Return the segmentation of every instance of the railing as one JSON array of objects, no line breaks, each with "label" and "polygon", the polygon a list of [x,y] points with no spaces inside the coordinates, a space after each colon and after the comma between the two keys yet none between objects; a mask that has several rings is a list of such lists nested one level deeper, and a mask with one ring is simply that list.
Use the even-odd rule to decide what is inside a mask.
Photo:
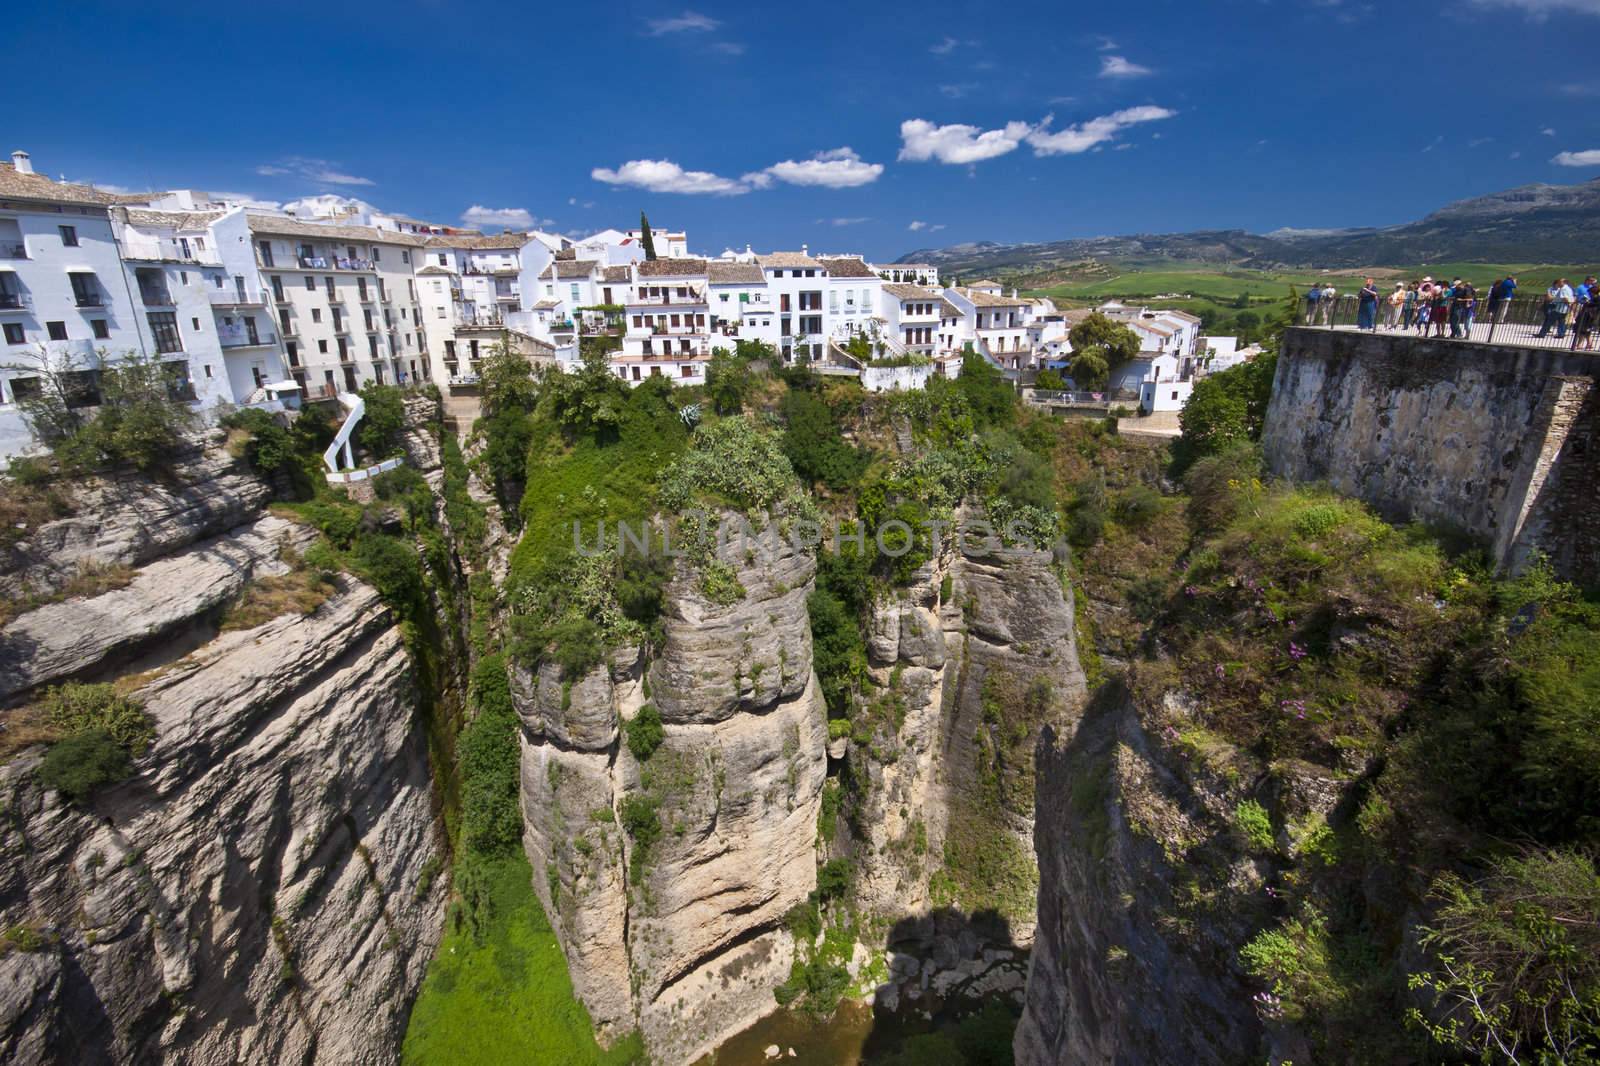
[{"label": "railing", "polygon": [[212,306],[265,306],[265,297],[261,290],[248,287],[243,294],[239,293],[236,287],[229,288],[208,290],[208,300]]},{"label": "railing", "polygon": [[105,306],[104,299],[101,294],[87,294],[76,297],[76,306],[81,307],[85,307],[96,308]]},{"label": "railing", "polygon": [[31,305],[27,296],[20,293],[0,292],[0,311],[7,310],[25,310]]},{"label": "railing", "polygon": [[331,256],[295,256],[298,266],[304,269],[355,271],[371,271],[375,269],[374,261],[368,259]]},{"label": "railing", "polygon": [[658,296],[648,296],[639,295],[625,302],[625,306],[633,307],[638,306],[650,307],[657,306],[695,306],[707,304],[707,297],[702,293],[691,291],[684,295],[670,294]]},{"label": "railing", "polygon": [[254,338],[243,330],[224,330],[218,332],[219,343],[222,348],[261,347],[270,345],[274,342],[269,339],[263,339],[258,333]]},{"label": "railing", "polygon": [[8,243],[0,243],[0,259],[29,259],[25,243]]},{"label": "railing", "polygon": [[1600,305],[1568,301],[1564,311],[1548,301],[1543,290],[1536,295],[1516,296],[1509,300],[1490,300],[1484,291],[1468,301],[1449,300],[1442,308],[1431,303],[1408,313],[1404,306],[1391,316],[1386,294],[1380,294],[1375,307],[1363,310],[1359,296],[1348,294],[1314,303],[1301,299],[1296,318],[1297,325],[1342,330],[1365,330],[1385,334],[1406,334],[1417,338],[1448,339],[1524,347],[1592,349],[1600,332]]},{"label": "railing", "polygon": [[[140,290],[141,305],[148,307],[168,307],[175,306],[174,300],[168,291]],[[80,306],[84,305],[80,301]]]}]

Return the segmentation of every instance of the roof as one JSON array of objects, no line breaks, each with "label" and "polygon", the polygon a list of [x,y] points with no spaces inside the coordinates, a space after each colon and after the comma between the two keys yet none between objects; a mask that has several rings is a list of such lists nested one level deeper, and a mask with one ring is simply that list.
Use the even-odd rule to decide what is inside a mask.
[{"label": "roof", "polygon": [[11,163],[0,163],[0,198],[107,205],[117,202],[115,195],[96,190],[92,186],[56,182],[38,173],[23,174],[17,172]]},{"label": "roof", "polygon": [[903,301],[910,299],[922,300],[941,299],[941,293],[934,289],[907,283],[888,283],[883,285],[883,292]]},{"label": "roof", "polygon": [[1178,318],[1195,323],[1199,323],[1203,320],[1197,316],[1181,310],[1164,310],[1162,313],[1169,316]]},{"label": "roof", "polygon": [[827,270],[831,276],[844,278],[849,277],[876,278],[877,274],[861,259],[850,257],[839,257],[837,258],[822,258],[818,260]]},{"label": "roof", "polygon": [[375,243],[420,246],[426,242],[421,236],[365,226],[319,223],[283,216],[247,213],[247,219],[252,232],[330,240],[357,240]]},{"label": "roof", "polygon": [[708,265],[709,279],[712,283],[721,284],[739,283],[746,284],[760,284],[765,282],[764,272],[758,264],[748,263],[712,261]]},{"label": "roof", "polygon": [[[597,260],[558,260],[551,264],[556,278],[587,278],[591,276],[599,264]],[[549,267],[539,277],[545,277],[549,272]]]},{"label": "roof", "polygon": [[544,298],[539,300],[532,305],[532,310],[547,310],[554,309],[560,306],[560,301],[548,298]]},{"label": "roof", "polygon": [[947,300],[941,298],[941,318],[963,318],[963,312],[952,304]]},{"label": "roof", "polygon": [[1176,330],[1167,328],[1148,322],[1136,322],[1134,327],[1165,337],[1170,337]]},{"label": "roof", "polygon": [[960,294],[971,302],[977,307],[1002,307],[1025,306],[1027,301],[1020,298],[1007,297],[973,290],[969,286],[956,289]]},{"label": "roof", "polygon": [[602,279],[607,282],[627,282],[631,280],[629,265],[606,266],[603,268]]},{"label": "roof", "polygon": [[821,266],[817,261],[804,252],[774,252],[769,254],[756,256],[759,263],[763,268],[789,268],[794,267],[815,268]]},{"label": "roof", "polygon": [[645,261],[638,263],[639,277],[693,277],[708,276],[708,262],[702,258],[665,258]]},{"label": "roof", "polygon": [[978,281],[970,283],[966,288],[1001,288],[1000,282],[990,279],[983,279]]},{"label": "roof", "polygon": [[458,248],[472,250],[513,250],[522,248],[531,238],[525,234],[510,231],[492,235],[471,235],[467,234],[432,236],[426,239],[425,244],[430,247]]},{"label": "roof", "polygon": [[431,264],[420,268],[415,272],[420,275],[453,275],[455,272],[447,268],[435,264]]},{"label": "roof", "polygon": [[134,209],[130,208],[127,212],[129,222],[136,225],[163,226],[170,226],[180,229],[203,229],[227,213],[223,211],[209,212],[170,212]]}]

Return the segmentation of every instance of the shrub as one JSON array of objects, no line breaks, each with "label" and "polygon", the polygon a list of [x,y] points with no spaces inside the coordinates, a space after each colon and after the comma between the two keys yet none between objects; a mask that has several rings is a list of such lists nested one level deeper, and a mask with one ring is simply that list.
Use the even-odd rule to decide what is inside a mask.
[{"label": "shrub", "polygon": [[824,901],[841,897],[848,892],[853,879],[854,870],[851,861],[846,858],[836,858],[826,862],[819,868],[817,878],[817,895],[819,900]]},{"label": "shrub", "polygon": [[1038,390],[1055,392],[1064,391],[1067,383],[1058,371],[1047,368],[1039,372],[1035,381],[1035,386]]},{"label": "shrub", "polygon": [[57,790],[72,801],[83,801],[97,788],[123,780],[133,771],[127,750],[106,729],[94,728],[70,736],[51,746],[38,768],[38,775],[44,786]]},{"label": "shrub", "polygon": [[395,539],[376,534],[363,534],[355,541],[353,553],[363,575],[377,590],[384,600],[405,619],[415,620],[426,607],[426,599],[419,559],[414,548]]},{"label": "shrub", "polygon": [[473,669],[470,692],[477,714],[462,730],[458,743],[458,761],[461,785],[462,850],[484,859],[517,853],[521,839],[519,720],[512,702],[504,658],[496,654],[483,657]]},{"label": "shrub", "polygon": [[1254,800],[1244,800],[1235,807],[1235,826],[1248,843],[1251,848],[1259,852],[1269,852],[1275,849],[1276,840],[1269,813],[1264,806]]},{"label": "shrub", "polygon": [[783,437],[782,449],[798,476],[808,482],[825,484],[835,490],[848,488],[858,480],[867,466],[870,456],[844,442],[830,407],[808,391],[792,390],[784,395],[781,408],[787,427]]},{"label": "shrub", "polygon": [[622,826],[634,843],[630,872],[630,877],[635,885],[642,882],[652,846],[659,840],[662,829],[658,813],[659,802],[655,797],[639,793],[629,793],[623,797],[620,814]]},{"label": "shrub", "polygon": [[356,430],[359,443],[372,455],[381,459],[399,451],[401,438],[406,426],[405,408],[402,391],[396,385],[368,384],[358,391],[364,403],[364,415]]},{"label": "shrub", "polygon": [[647,761],[664,740],[664,729],[660,712],[651,704],[646,704],[624,726],[628,748],[635,758],[641,762]]},{"label": "shrub", "polygon": [[1118,522],[1130,528],[1137,528],[1146,524],[1160,513],[1162,508],[1162,500],[1160,494],[1153,489],[1143,485],[1136,485],[1124,490],[1117,495],[1114,504],[1114,513]]},{"label": "shrub", "polygon": [[1189,400],[1180,414],[1182,434],[1175,451],[1179,467],[1186,467],[1201,458],[1220,453],[1243,443],[1260,439],[1276,366],[1276,357],[1263,356],[1233,368],[1204,377],[1196,384]]},{"label": "shrub", "polygon": [[134,756],[141,755],[155,735],[154,728],[139,701],[118,693],[112,685],[103,683],[87,684],[68,682],[47,691],[40,703],[47,722],[64,738],[91,731],[101,731]]},{"label": "shrub", "polygon": [[1016,393],[999,369],[982,356],[971,350],[964,354],[960,376],[956,380],[957,387],[966,400],[978,427],[1009,426],[1015,421]]}]

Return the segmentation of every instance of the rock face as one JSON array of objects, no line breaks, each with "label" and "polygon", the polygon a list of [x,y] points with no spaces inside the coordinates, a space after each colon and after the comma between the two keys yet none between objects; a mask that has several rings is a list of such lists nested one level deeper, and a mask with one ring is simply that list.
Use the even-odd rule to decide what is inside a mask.
[{"label": "rock face", "polygon": [[[1115,682],[1102,688],[1074,734],[1047,729],[1040,739],[1036,768],[1038,784],[1036,847],[1040,873],[1038,924],[1030,965],[1024,1011],[1015,1038],[1016,1061],[1027,1066],[1169,1062],[1213,1064],[1307,1058],[1303,1049],[1275,1048],[1270,1056],[1251,999],[1253,987],[1237,965],[1237,947],[1249,934],[1249,904],[1265,887],[1256,866],[1227,842],[1227,814],[1214,801],[1220,791],[1176,772],[1147,736],[1125,688]],[[1172,916],[1182,912],[1178,891],[1191,871],[1170,857],[1200,845],[1228,870],[1228,892],[1244,904],[1175,933]]]},{"label": "rock face", "polygon": [[38,753],[26,753],[0,769],[9,817],[0,833],[6,857],[0,876],[0,921],[38,926],[43,950],[0,955],[0,1051],[7,1062],[394,1062],[409,1002],[438,937],[444,879],[424,888],[420,878],[438,863],[426,758],[415,724],[415,683],[391,619],[372,590],[352,582],[310,617],[283,616],[254,630],[226,634],[170,668],[139,690],[158,732],[134,779],[99,795],[86,810],[67,805],[32,776]]},{"label": "rock face", "polygon": [[42,525],[16,544],[0,549],[0,597],[17,598],[27,593],[46,594],[59,590],[85,567],[139,566],[193,543],[226,532],[254,517],[269,501],[273,488],[218,446],[218,434],[179,457],[169,477],[159,480],[90,478],[71,487],[76,507],[74,514]]},{"label": "rock face", "polygon": [[876,604],[868,644],[871,673],[879,688],[863,697],[846,759],[853,796],[844,838],[834,846],[855,863],[857,904],[897,924],[891,944],[928,959],[975,960],[982,942],[1000,950],[1027,946],[1033,935],[1033,900],[1014,892],[1007,907],[949,883],[951,854],[959,866],[972,848],[1005,838],[1004,853],[1028,866],[1033,822],[1032,744],[1046,723],[1069,729],[1084,701],[1085,683],[1076,655],[1071,594],[1055,572],[1051,552],[991,545],[987,550],[973,541],[962,552],[952,546],[918,574],[912,584]]},{"label": "rock face", "polygon": [[143,702],[157,734],[129,779],[76,806],[39,783],[40,747],[24,750],[0,766],[0,928],[24,933],[0,950],[0,1061],[11,1063],[395,1063],[411,1002],[439,936],[447,882],[418,707],[420,693],[394,617],[371,588],[348,578],[310,615],[286,614],[250,630],[217,634],[215,612],[255,577],[284,571],[280,549],[304,544],[308,531],[264,512],[272,487],[215,450],[182,459],[174,480],[77,487],[75,515],[35,530],[0,559],[0,588],[50,592],[77,574],[79,561],[139,567],[124,588],[27,610],[0,631],[0,694],[14,704],[65,677],[117,681]]},{"label": "rock face", "polygon": [[1593,358],[1577,352],[1430,341],[1404,336],[1297,329],[1288,331],[1279,360],[1263,437],[1263,452],[1272,473],[1299,482],[1326,482],[1337,491],[1364,500],[1392,520],[1422,520],[1482,537],[1498,562],[1516,568],[1542,552],[1561,576],[1584,580],[1600,565],[1600,398]]},{"label": "rock face", "polygon": [[[736,557],[731,547],[722,553],[747,593],[735,604],[720,607],[702,598],[691,575],[681,575],[669,585],[663,649],[648,665],[627,651],[578,681],[564,681],[548,667],[537,677],[513,674],[513,695],[523,722],[523,802],[526,844],[540,897],[566,950],[575,987],[605,1041],[638,1026],[656,1062],[671,1064],[692,1061],[775,1007],[772,989],[788,977],[795,950],[782,918],[815,887],[815,834],[826,760],[823,702],[813,673],[806,599],[815,573],[812,559],[785,549],[758,563]],[[665,722],[663,742],[642,764],[632,755],[619,730],[650,702]],[[649,806],[660,828],[653,842],[623,828],[640,806]]]}]

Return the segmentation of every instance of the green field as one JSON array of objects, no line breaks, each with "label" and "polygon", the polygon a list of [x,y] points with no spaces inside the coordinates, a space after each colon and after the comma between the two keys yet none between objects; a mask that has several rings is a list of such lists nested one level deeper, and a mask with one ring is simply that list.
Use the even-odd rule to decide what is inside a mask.
[{"label": "green field", "polygon": [[1184,299],[1158,301],[1181,308],[1186,300],[1231,307],[1242,294],[1255,304],[1282,300],[1292,286],[1302,292],[1313,282],[1331,283],[1343,293],[1359,289],[1366,275],[1388,283],[1431,277],[1463,277],[1483,287],[1508,273],[1515,274],[1526,291],[1536,291],[1556,276],[1579,277],[1597,268],[1535,264],[1439,263],[1403,268],[1371,268],[1366,271],[1342,269],[1277,272],[1218,267],[1204,264],[1184,264],[1150,270],[1136,265],[1105,264],[1112,275],[1074,280],[1027,290],[1030,295],[1046,296],[1070,304],[1087,304],[1114,298],[1151,300],[1167,294],[1183,294]]},{"label": "green field", "polygon": [[404,1066],[461,1066],[465,1064],[517,1064],[521,1066],[559,1066],[593,1064],[612,1066],[645,1061],[637,1036],[608,1051],[597,1046],[588,1012],[575,998],[564,955],[532,889],[532,869],[520,853],[490,865],[490,916],[481,940],[447,927],[411,1015],[402,1054]]}]

